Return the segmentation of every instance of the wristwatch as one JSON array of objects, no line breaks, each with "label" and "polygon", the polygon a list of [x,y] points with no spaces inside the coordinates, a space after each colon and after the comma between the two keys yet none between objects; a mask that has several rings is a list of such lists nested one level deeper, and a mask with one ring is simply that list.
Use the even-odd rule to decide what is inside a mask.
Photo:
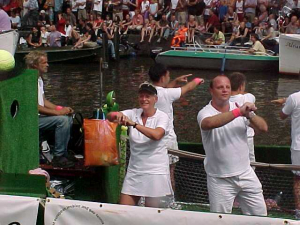
[{"label": "wristwatch", "polygon": [[257,115],[252,111],[249,113],[249,118],[247,119],[250,119],[254,117],[255,116]]},{"label": "wristwatch", "polygon": [[135,123],[133,126],[133,128],[137,128],[136,127],[138,124],[139,123]]}]

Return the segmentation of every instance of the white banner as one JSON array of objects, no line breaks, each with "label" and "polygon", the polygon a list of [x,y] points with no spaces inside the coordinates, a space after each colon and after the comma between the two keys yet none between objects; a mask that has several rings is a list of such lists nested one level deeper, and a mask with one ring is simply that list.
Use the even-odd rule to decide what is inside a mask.
[{"label": "white banner", "polygon": [[212,225],[222,225],[226,224],[231,225],[238,225],[242,224],[253,225],[289,225],[295,225],[300,223],[295,221],[282,219],[269,218],[265,217],[245,216],[226,214],[208,213],[163,209],[140,207],[98,203],[78,201],[71,200],[53,199],[48,198],[46,202],[45,215],[45,225],[64,225],[68,224],[77,225],[97,225],[101,224],[118,225],[181,225],[197,225],[201,224]]},{"label": "white banner", "polygon": [[40,200],[39,198],[26,197],[16,196],[4,195],[0,195],[0,225],[36,225],[37,216],[38,214],[38,208]]}]

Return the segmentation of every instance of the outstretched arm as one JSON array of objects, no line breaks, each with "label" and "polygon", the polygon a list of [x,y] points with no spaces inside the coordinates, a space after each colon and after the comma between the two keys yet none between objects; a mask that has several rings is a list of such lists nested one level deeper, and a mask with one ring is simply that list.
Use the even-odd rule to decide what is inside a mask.
[{"label": "outstretched arm", "polygon": [[131,120],[121,112],[112,112],[107,115],[107,119],[111,122],[117,122],[121,125],[132,126],[140,132],[142,133],[149,138],[157,141],[161,139],[162,139],[165,134],[165,130],[163,128],[159,127],[155,128],[155,129],[143,126],[144,125],[138,124],[136,123]]}]

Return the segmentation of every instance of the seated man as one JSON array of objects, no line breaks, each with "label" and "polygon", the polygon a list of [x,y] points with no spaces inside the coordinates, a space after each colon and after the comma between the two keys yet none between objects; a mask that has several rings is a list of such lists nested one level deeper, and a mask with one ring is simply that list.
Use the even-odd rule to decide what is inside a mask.
[{"label": "seated man", "polygon": [[39,122],[39,128],[40,136],[50,131],[55,131],[55,144],[53,152],[53,158],[52,163],[53,167],[69,168],[74,166],[74,162],[70,161],[68,158],[67,148],[70,137],[70,129],[72,125],[72,117],[69,115],[73,113],[73,109],[69,107],[62,107],[54,104],[49,101],[45,98],[43,86],[43,74],[47,72],[48,68],[48,62],[46,53],[39,51],[31,51],[25,58],[28,68],[38,70],[39,77],[38,80],[38,100]]},{"label": "seated man", "polygon": [[260,42],[257,34],[252,34],[250,40],[251,38],[251,40],[253,44],[252,48],[248,50],[249,53],[256,54],[262,54],[266,53],[266,51],[264,47],[261,42]]},{"label": "seated man", "polygon": [[129,30],[134,30],[141,31],[142,27],[143,27],[144,21],[143,17],[140,13],[140,11],[141,10],[137,9],[135,10],[135,14],[132,19],[132,25],[129,26]]},{"label": "seated man", "polygon": [[225,44],[225,38],[224,34],[220,31],[220,28],[216,26],[215,28],[214,26],[214,32],[211,38],[206,39],[205,42],[206,44],[211,45],[218,45]]},{"label": "seated man", "polygon": [[50,30],[51,31],[48,37],[48,45],[51,47],[61,47],[61,34],[60,32],[56,30],[56,26],[55,25],[51,25]]}]

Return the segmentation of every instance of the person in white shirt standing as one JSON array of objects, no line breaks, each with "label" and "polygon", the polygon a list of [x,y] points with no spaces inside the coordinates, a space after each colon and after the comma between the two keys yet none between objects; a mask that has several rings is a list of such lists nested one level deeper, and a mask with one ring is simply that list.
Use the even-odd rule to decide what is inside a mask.
[{"label": "person in white shirt standing", "polygon": [[[187,83],[188,79],[189,76],[192,76],[192,74],[186,75],[181,76],[170,82],[170,73],[166,67],[163,64],[157,63],[150,67],[149,72],[149,77],[151,81],[156,88],[158,94],[158,100],[155,105],[158,109],[164,112],[168,115],[169,119],[169,131],[168,141],[167,148],[178,150],[177,137],[174,130],[173,120],[173,102],[179,99],[180,97],[193,90],[199,85],[205,81],[200,78],[195,78],[195,79]],[[175,190],[174,172],[175,168],[175,164],[179,158],[173,155],[169,155],[170,170],[171,174],[171,178],[173,190]],[[186,82],[187,84],[181,87],[176,87],[182,82]]]},{"label": "person in white shirt standing", "polygon": [[95,16],[98,15],[102,15],[103,1],[104,0],[94,0],[94,4],[93,9]]},{"label": "person in white shirt standing", "polygon": [[[231,96],[229,100],[232,102],[237,103],[241,107],[244,103],[249,102],[254,104],[256,100],[255,96],[253,94],[249,93],[245,93],[246,82],[246,78],[244,74],[238,72],[232,73],[229,77],[231,85]],[[247,127],[247,137],[249,149],[249,156],[250,162],[255,162],[254,143],[254,136],[255,134],[253,128],[249,127]]]},{"label": "person in white shirt standing", "polygon": [[198,113],[197,119],[201,130],[202,140],[206,156],[204,163],[205,170],[207,174],[207,186],[209,195],[210,209],[211,212],[225,213],[231,213],[234,200],[236,197],[244,214],[249,215],[266,216],[267,212],[266,205],[264,200],[262,186],[254,171],[250,166],[249,154],[249,150],[247,142],[247,126],[251,126],[256,131],[267,132],[268,126],[264,119],[258,116],[253,112],[257,109],[253,103],[246,103],[239,107],[234,103],[229,101],[231,90],[230,80],[225,75],[219,75],[211,81],[209,90],[213,100]]},{"label": "person in white shirt standing", "polygon": [[158,98],[157,95],[157,91],[154,86],[148,83],[142,83],[139,88],[139,93],[138,97],[140,108],[127,110],[120,112],[113,112],[107,115],[108,120],[112,122],[117,122],[120,124],[129,126],[130,158],[128,167],[121,193],[120,204],[129,205],[137,205],[137,204],[141,197],[145,197],[145,206],[150,207],[159,207],[161,197],[173,194],[169,172],[167,148],[169,120],[166,114],[155,107]]},{"label": "person in white shirt standing", "polygon": [[[280,105],[283,106],[282,110],[280,113],[280,118],[283,120],[289,117],[290,115],[291,119],[291,137],[292,141],[291,146],[291,160],[293,165],[300,165],[300,92],[297,92],[292,94],[287,98],[282,98],[277,100],[273,100],[272,102]],[[294,180],[294,196],[296,211],[296,218],[300,220],[300,171],[293,171],[295,175]]]},{"label": "person in white shirt standing", "polygon": [[78,7],[78,20],[85,20],[87,19],[86,6],[86,0],[77,0],[76,6]]}]

